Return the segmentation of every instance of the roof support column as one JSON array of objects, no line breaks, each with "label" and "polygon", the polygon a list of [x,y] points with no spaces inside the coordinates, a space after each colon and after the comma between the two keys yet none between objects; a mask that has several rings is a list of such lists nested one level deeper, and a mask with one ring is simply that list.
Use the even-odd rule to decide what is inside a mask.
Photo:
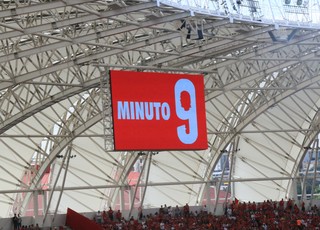
[{"label": "roof support column", "polygon": [[33,194],[33,199],[34,211],[33,209],[34,213],[34,218],[37,220],[39,216],[39,212],[38,197],[39,193],[38,191],[34,191]]},{"label": "roof support column", "polygon": [[123,186],[121,186],[120,191],[120,208],[121,212],[123,212],[125,208],[125,201],[124,197],[125,187]]},{"label": "roof support column", "polygon": [[211,182],[207,182],[209,183],[206,183],[205,187],[206,186],[205,190],[206,188],[206,202],[208,213],[209,213],[213,211],[211,203],[210,188]]},{"label": "roof support column", "polygon": [[48,191],[44,190],[43,191],[42,195],[43,194],[42,196],[43,204],[42,216],[43,215],[45,214],[45,210],[47,209],[47,201],[48,203],[47,199]]}]

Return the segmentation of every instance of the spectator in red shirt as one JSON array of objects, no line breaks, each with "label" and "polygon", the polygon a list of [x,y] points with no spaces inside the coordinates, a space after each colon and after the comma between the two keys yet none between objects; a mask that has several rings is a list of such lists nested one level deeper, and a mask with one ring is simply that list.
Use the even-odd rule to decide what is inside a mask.
[{"label": "spectator in red shirt", "polygon": [[115,215],[116,219],[116,220],[120,222],[122,218],[122,212],[121,214],[120,210],[118,210]]},{"label": "spectator in red shirt", "polygon": [[183,213],[184,217],[189,217],[190,213],[189,205],[186,203],[186,204],[183,208]]},{"label": "spectator in red shirt", "polygon": [[111,207],[109,207],[108,213],[108,217],[112,222],[114,218],[114,213]]}]

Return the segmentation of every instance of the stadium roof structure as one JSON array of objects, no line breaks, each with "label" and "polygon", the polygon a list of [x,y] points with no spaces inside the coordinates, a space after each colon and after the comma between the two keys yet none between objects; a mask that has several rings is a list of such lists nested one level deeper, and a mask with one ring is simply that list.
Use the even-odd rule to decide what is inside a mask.
[{"label": "stadium roof structure", "polygon": [[[143,0],[71,0],[5,0],[0,3],[0,90],[1,97],[0,122],[0,217],[9,217],[16,211],[26,215],[29,211],[28,206],[42,211],[31,215],[64,213],[69,207],[80,212],[101,210],[108,206],[132,210],[141,205],[145,207],[158,207],[163,204],[174,205],[196,205],[207,199],[210,186],[220,186],[225,177],[218,181],[218,185],[212,182],[212,173],[222,155],[228,153],[230,173],[226,182],[230,184],[230,197],[248,201],[277,200],[287,197],[297,198],[296,181],[303,158],[309,148],[316,148],[319,129],[320,84],[320,23],[320,3],[314,0],[288,1],[245,0],[239,1],[221,0],[162,0],[155,1]],[[107,73],[110,69],[134,70],[150,72],[199,73],[204,74],[208,141],[208,149],[200,151],[185,151],[137,152],[114,151],[113,143],[111,109],[107,105],[110,100]],[[140,161],[139,169],[133,170]]]}]

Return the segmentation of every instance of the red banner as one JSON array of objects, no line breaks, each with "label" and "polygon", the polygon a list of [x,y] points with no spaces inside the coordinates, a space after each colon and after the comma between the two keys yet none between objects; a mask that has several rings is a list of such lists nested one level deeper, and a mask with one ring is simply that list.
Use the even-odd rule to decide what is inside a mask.
[{"label": "red banner", "polygon": [[89,219],[81,214],[76,212],[73,210],[69,208],[67,209],[66,220],[66,226],[67,226],[74,230],[89,230],[87,229],[94,230],[103,230],[103,228],[95,222],[94,221]]},{"label": "red banner", "polygon": [[202,75],[176,74],[124,71],[110,71],[114,136],[114,146],[115,150],[193,150],[208,149],[207,138],[205,109],[204,92],[204,79]]}]

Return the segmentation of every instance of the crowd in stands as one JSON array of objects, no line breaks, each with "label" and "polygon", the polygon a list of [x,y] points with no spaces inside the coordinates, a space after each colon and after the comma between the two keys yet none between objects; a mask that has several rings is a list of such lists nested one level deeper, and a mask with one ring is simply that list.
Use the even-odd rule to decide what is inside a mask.
[{"label": "crowd in stands", "polygon": [[301,229],[320,230],[320,210],[316,205],[306,208],[304,202],[296,202],[290,199],[285,202],[283,199],[278,202],[267,200],[261,203],[249,202],[244,202],[234,201],[226,206],[224,211],[224,215],[217,216],[208,211],[205,205],[198,211],[190,211],[188,204],[182,207],[173,207],[164,205],[159,208],[159,211],[153,214],[144,215],[140,208],[138,218],[131,217],[129,220],[123,218],[120,211],[114,212],[110,207],[108,211],[99,212],[95,218],[96,222],[101,225],[103,229],[107,230],[111,229],[132,230],[150,229],[151,230],[182,230],[193,229],[202,230],[206,229],[221,230],[257,229],[268,230],[290,230]]}]

